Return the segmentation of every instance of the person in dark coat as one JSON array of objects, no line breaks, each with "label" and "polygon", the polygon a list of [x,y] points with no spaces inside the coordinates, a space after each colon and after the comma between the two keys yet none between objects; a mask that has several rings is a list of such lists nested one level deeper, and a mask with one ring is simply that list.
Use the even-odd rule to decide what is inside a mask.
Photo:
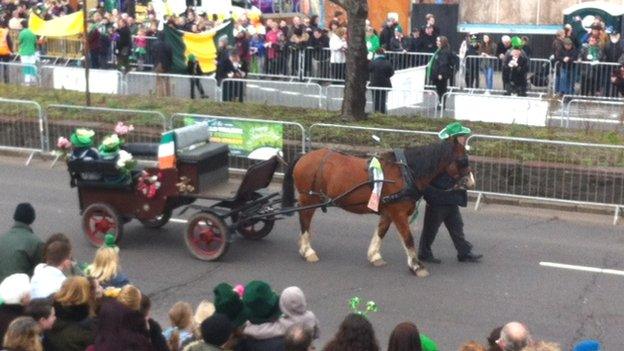
[{"label": "person in dark coat", "polygon": [[118,22],[118,26],[117,33],[119,37],[116,43],[115,52],[117,56],[118,69],[122,71],[123,73],[127,73],[130,69],[129,62],[129,57],[132,51],[132,36],[130,30],[126,21],[121,18]]},{"label": "person in dark coat", "polygon": [[202,76],[203,74],[201,67],[199,63],[193,54],[188,56],[187,67],[187,73],[193,77],[190,81],[191,85],[191,99],[195,99],[195,87],[198,90],[202,99],[207,97],[202,86],[199,78],[194,78],[197,76]]},{"label": "person in dark coat", "polygon": [[435,53],[437,49],[437,38],[434,34],[434,28],[430,26],[427,26],[424,30],[421,36],[421,51],[427,53]]},{"label": "person in dark coat", "polygon": [[[217,64],[217,69],[216,78],[218,82],[222,87],[222,101],[236,101],[243,103],[244,83],[240,80],[246,76],[247,72],[243,70],[237,52],[232,51],[227,59],[221,57]],[[225,78],[235,79],[233,80],[222,82]]]},{"label": "person in dark coat", "polygon": [[[394,70],[391,63],[386,59],[383,49],[379,49],[373,59],[369,64],[370,80],[370,87],[392,88],[391,80],[390,79],[394,74]],[[388,91],[384,89],[372,89],[373,98],[374,112],[378,112],[384,114],[386,113],[386,109],[387,95]]]},{"label": "person in dark coat", "polygon": [[46,351],[83,351],[94,342],[95,334],[94,321],[91,317],[91,309],[94,298],[92,288],[87,278],[75,276],[66,279],[61,288],[53,297],[53,304],[57,319],[52,328],[47,335],[47,346]]},{"label": "person in dark coat", "polygon": [[453,74],[454,55],[451,51],[447,37],[439,36],[436,42],[438,49],[429,62],[427,69],[428,76],[432,82],[436,87],[436,91],[440,100],[447,91],[448,81]]},{"label": "person in dark coat", "polygon": [[[424,191],[424,197],[427,203],[420,241],[418,258],[423,261],[438,264],[442,261],[434,256],[431,247],[441,224],[444,223],[450,235],[454,245],[458,253],[457,257],[460,262],[478,262],[483,255],[472,253],[472,246],[465,238],[462,219],[459,206],[465,207],[467,203],[467,191],[458,189],[454,190],[455,180],[445,173],[434,179]],[[470,128],[463,127],[460,123],[456,122],[446,126],[439,134],[440,139],[456,138],[456,142],[465,143],[467,137],[471,132]]]},{"label": "person in dark coat", "polygon": [[13,215],[14,225],[8,232],[0,237],[0,281],[15,273],[24,273],[32,277],[35,266],[42,262],[44,243],[33,231],[31,226],[35,219],[35,211],[30,203],[19,203],[16,208]]},{"label": "person in dark coat", "polygon": [[529,60],[524,53],[522,49],[522,40],[515,36],[512,40],[512,45],[513,49],[508,52],[503,63],[502,73],[504,78],[506,94],[504,95],[510,95],[515,94],[519,96],[527,96],[527,75],[529,71]]},{"label": "person in dark coat", "polygon": [[555,52],[555,59],[558,63],[557,80],[557,93],[564,95],[567,94],[574,94],[574,88],[575,79],[574,70],[574,63],[578,57],[578,51],[569,37],[562,40],[562,49]]},{"label": "person in dark coat", "polygon": [[[159,32],[157,35],[157,39],[151,46],[152,56],[154,64],[154,72],[165,74],[170,73],[173,65],[173,50],[170,44],[165,41],[165,36],[164,32]],[[157,75],[157,97],[170,96],[170,92],[169,77]]]},{"label": "person in dark coat", "polygon": [[479,88],[479,82],[480,84],[479,75],[480,64],[479,51],[479,45],[477,36],[473,34],[469,38],[469,43],[466,53],[465,72],[465,82],[467,88]]},{"label": "person in dark coat", "polygon": [[111,298],[105,297],[102,302],[98,315],[97,332],[94,343],[95,347],[95,351],[114,351],[119,350],[150,351],[153,349],[151,344],[150,333],[145,316],[141,311],[141,300],[143,295],[137,288],[131,285],[127,285],[121,289],[117,298]]},{"label": "person in dark coat", "polygon": [[28,276],[23,273],[17,273],[11,275],[0,282],[0,339],[4,336],[11,322],[17,318],[25,315],[25,307],[30,301],[30,281]]},{"label": "person in dark coat", "polygon": [[379,40],[381,48],[385,50],[390,50],[391,41],[395,34],[394,33],[397,24],[392,18],[388,18],[385,23],[379,36]]},{"label": "person in dark coat", "polygon": [[624,63],[623,63],[615,70],[614,70],[610,79],[611,84],[613,84],[615,91],[616,91],[621,95],[619,96],[624,96]]}]

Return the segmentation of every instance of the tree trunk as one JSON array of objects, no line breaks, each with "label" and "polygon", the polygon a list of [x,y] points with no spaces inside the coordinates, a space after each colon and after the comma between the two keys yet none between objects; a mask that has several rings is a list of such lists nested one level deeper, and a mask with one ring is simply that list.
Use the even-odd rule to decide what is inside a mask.
[{"label": "tree trunk", "polygon": [[360,120],[366,119],[365,107],[366,105],[366,85],[368,78],[368,65],[367,52],[365,38],[365,22],[368,16],[368,4],[367,0],[330,0],[345,9],[347,16],[347,44],[348,48],[346,52],[346,76],[344,96],[341,112],[342,118]]}]

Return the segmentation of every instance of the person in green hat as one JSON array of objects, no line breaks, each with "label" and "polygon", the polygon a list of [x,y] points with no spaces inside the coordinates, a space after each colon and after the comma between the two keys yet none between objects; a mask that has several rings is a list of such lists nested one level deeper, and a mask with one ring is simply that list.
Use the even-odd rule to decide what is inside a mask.
[{"label": "person in green hat", "polygon": [[[467,207],[467,191],[463,189],[454,189],[457,182],[449,175],[444,173],[431,181],[430,186],[425,189],[424,198],[427,202],[422,232],[420,238],[418,258],[425,262],[438,264],[442,261],[433,255],[432,246],[440,226],[444,222],[457,251],[457,259],[461,262],[477,262],[482,258],[481,254],[472,253],[472,244],[465,239],[463,228],[463,221],[458,206]],[[471,130],[457,121],[448,125],[437,134],[441,140],[456,140],[464,146]]]},{"label": "person in green hat", "polygon": [[[269,350],[284,350],[284,332],[282,327],[278,320],[281,314],[279,303],[279,297],[266,282],[256,280],[248,283],[245,287],[243,298],[243,302],[248,315],[248,322],[243,330],[243,338],[237,346],[237,350],[242,351]],[[253,338],[246,334],[245,329],[250,325],[257,326],[267,331],[265,336],[254,333]]]},{"label": "person in green hat", "polygon": [[213,289],[215,312],[226,315],[236,328],[239,328],[243,326],[247,320],[247,311],[245,310],[243,302],[232,286],[227,283],[221,283]]},{"label": "person in green hat", "polygon": [[511,45],[512,47],[505,56],[502,72],[504,86],[506,91],[505,95],[527,96],[527,76],[529,69],[529,60],[523,50],[522,50],[524,43],[521,38],[514,36],[511,40]]},{"label": "person in green hat", "polygon": [[[70,141],[72,145],[72,152],[69,158],[70,161],[79,159],[85,161],[99,160],[100,156],[97,150],[93,146],[93,138],[95,134],[93,130],[81,128],[77,128],[70,137]],[[99,180],[102,176],[96,172],[81,172],[80,177],[84,180]]]},{"label": "person in green hat", "polygon": [[191,99],[195,99],[195,87],[198,90],[202,99],[207,98],[204,90],[199,78],[195,78],[198,76],[202,76],[203,72],[199,63],[194,54],[189,54],[187,62],[187,73],[192,76],[191,81]]},{"label": "person in green hat", "polygon": [[[99,148],[100,158],[103,160],[117,163],[120,153],[122,143],[117,134],[113,134],[104,138]],[[101,178],[107,183],[122,184],[129,182],[131,178],[129,172],[127,172],[120,168],[119,174],[115,175],[106,175]]]}]

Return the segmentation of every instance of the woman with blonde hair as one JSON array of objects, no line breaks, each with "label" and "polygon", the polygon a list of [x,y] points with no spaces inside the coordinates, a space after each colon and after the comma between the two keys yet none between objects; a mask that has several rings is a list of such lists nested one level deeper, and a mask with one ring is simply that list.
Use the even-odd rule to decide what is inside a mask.
[{"label": "woman with blonde hair", "polygon": [[43,348],[41,340],[41,330],[37,322],[32,317],[19,317],[11,322],[4,336],[3,345],[6,351],[43,351]]},{"label": "woman with blonde hair", "polygon": [[94,342],[94,325],[92,317],[92,310],[94,298],[91,286],[87,278],[75,276],[65,280],[59,292],[54,295],[53,304],[57,318],[52,329],[48,333],[46,347],[46,351],[83,351]]},{"label": "woman with blonde hair", "polygon": [[97,334],[94,345],[96,351],[115,351],[119,350],[150,351],[152,350],[148,328],[148,324],[144,314],[141,309],[142,295],[139,289],[131,285],[126,285],[122,289],[111,292],[105,293],[98,317],[98,323]]},{"label": "woman with blonde hair", "polygon": [[128,284],[129,282],[128,278],[120,272],[120,268],[118,248],[116,247],[102,246],[97,251],[93,263],[88,269],[88,275],[96,279],[103,288],[111,287],[120,288]]}]

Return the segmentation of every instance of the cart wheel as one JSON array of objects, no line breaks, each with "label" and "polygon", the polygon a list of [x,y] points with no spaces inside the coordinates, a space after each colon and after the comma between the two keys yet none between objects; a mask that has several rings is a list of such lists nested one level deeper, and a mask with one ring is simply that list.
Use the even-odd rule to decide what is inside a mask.
[{"label": "cart wheel", "polygon": [[[243,217],[238,224],[236,229],[238,233],[242,235],[244,238],[252,240],[259,240],[265,237],[272,231],[275,221],[274,219],[267,219],[259,220],[252,222],[245,222]],[[233,223],[238,223],[238,214],[232,214],[232,219]]]},{"label": "cart wheel", "polygon": [[170,209],[166,209],[161,215],[156,217],[152,219],[146,220],[141,221],[141,222],[145,227],[154,229],[159,228],[163,226],[168,223],[172,215],[172,210]]},{"label": "cart wheel", "polygon": [[108,204],[100,203],[94,203],[87,207],[83,214],[82,224],[84,233],[91,244],[96,247],[102,246],[104,242],[104,236],[109,233],[115,235],[116,239],[116,243],[120,241],[123,233],[123,224],[121,218],[115,209]]},{"label": "cart wheel", "polygon": [[206,212],[200,212],[191,217],[189,221],[185,237],[185,242],[189,250],[193,256],[201,260],[208,261],[218,260],[222,255],[226,253],[229,245],[229,238],[228,229],[223,220],[219,217],[212,213]]}]

